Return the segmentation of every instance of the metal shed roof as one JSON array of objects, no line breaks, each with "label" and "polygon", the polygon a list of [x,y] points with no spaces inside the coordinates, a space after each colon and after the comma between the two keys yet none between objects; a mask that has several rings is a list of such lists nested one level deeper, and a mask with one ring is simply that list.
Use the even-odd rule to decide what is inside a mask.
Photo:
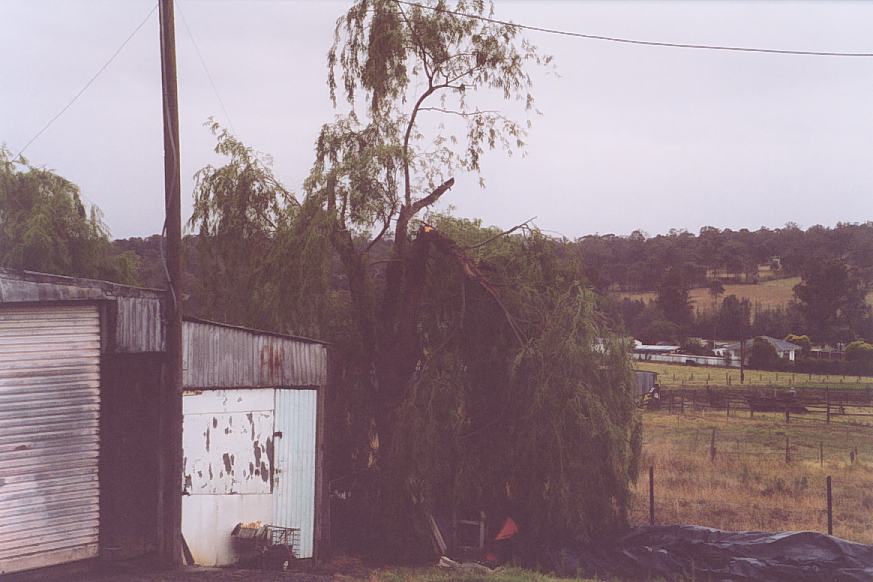
[{"label": "metal shed roof", "polygon": [[160,352],[164,350],[164,333],[161,315],[161,302],[165,292],[160,290],[135,287],[104,281],[0,268],[0,304],[92,301],[113,301],[117,307],[115,318],[115,351],[123,353]]},{"label": "metal shed roof", "polygon": [[327,344],[320,341],[190,318],[186,318],[183,324],[183,387],[191,388],[317,387],[325,385],[327,380]]}]

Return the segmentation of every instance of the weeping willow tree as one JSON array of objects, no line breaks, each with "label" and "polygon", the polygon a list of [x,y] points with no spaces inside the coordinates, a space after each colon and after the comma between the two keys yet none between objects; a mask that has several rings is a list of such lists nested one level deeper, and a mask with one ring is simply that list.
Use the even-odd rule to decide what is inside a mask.
[{"label": "weeping willow tree", "polygon": [[137,261],[132,253],[114,254],[112,250],[108,232],[99,209],[95,205],[88,210],[82,202],[79,189],[76,185],[53,171],[33,166],[23,159],[14,160],[7,149],[0,147],[0,265],[12,268],[109,280],[130,284],[137,283]]},{"label": "weeping willow tree", "polygon": [[[434,227],[463,247],[499,294],[500,302],[459,268],[453,257],[445,254],[432,263],[424,303],[433,306],[421,320],[422,335],[427,337],[420,368],[400,406],[397,453],[409,471],[405,483],[420,513],[463,507],[487,508],[492,515],[511,515],[520,523],[530,549],[590,541],[593,535],[625,525],[630,483],[636,478],[641,439],[628,348],[597,309],[597,296],[583,284],[581,263],[567,245],[531,230],[524,234],[494,238],[498,234],[473,222],[439,216],[431,217]],[[516,325],[507,322],[507,311]]]},{"label": "weeping willow tree", "polygon": [[[452,506],[500,506],[523,522],[525,531],[540,542],[586,540],[598,529],[619,526],[625,519],[629,481],[635,477],[639,443],[627,353],[597,314],[595,297],[585,288],[578,260],[565,245],[527,228],[508,235],[431,213],[433,206],[453,188],[455,171],[477,176],[485,152],[498,149],[511,155],[522,150],[533,107],[529,67],[550,64],[513,26],[463,15],[489,16],[490,8],[478,1],[418,6],[390,0],[358,0],[339,21],[328,57],[328,87],[335,106],[342,100],[349,111],[322,127],[316,143],[316,156],[301,203],[287,197],[270,173],[268,161],[219,131],[219,150],[232,158],[227,167],[208,168],[199,177],[193,223],[211,247],[215,284],[242,286],[239,296],[221,300],[229,311],[247,303],[257,312],[238,314],[250,324],[279,313],[289,326],[307,315],[287,304],[265,314],[276,290],[290,279],[324,278],[334,256],[342,301],[317,317],[339,353],[330,417],[333,452],[329,468],[334,481],[352,475],[363,484],[353,495],[359,513],[341,529],[393,557],[410,557],[430,552],[426,515]],[[502,110],[479,108],[477,101],[503,102]]]},{"label": "weeping willow tree", "polygon": [[215,152],[224,160],[221,165],[207,165],[195,174],[194,205],[188,225],[197,235],[192,252],[196,252],[197,278],[189,311],[222,321],[307,335],[322,335],[327,306],[331,298],[329,293],[330,253],[324,234],[324,213],[311,202],[301,204],[273,173],[271,157],[246,145],[211,119],[207,125],[216,138]]}]

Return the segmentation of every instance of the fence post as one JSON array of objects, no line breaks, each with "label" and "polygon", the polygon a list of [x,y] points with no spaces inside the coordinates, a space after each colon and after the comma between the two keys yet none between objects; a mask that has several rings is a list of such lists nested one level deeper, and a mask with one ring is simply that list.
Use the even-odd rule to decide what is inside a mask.
[{"label": "fence post", "polygon": [[715,460],[716,452],[715,438],[716,434],[716,430],[714,427],[711,434],[710,451],[709,450],[710,456],[710,460],[713,461]]},{"label": "fence post", "polygon": [[827,476],[826,482],[827,490],[827,505],[828,527],[828,535],[833,535],[832,494],[832,480],[831,476]]},{"label": "fence post", "polygon": [[786,434],[785,441],[785,461],[786,463],[790,463],[790,441],[788,436]]},{"label": "fence post", "polygon": [[826,387],[826,423],[830,424],[830,400],[829,387]]},{"label": "fence post", "polygon": [[790,423],[790,417],[789,406],[790,405],[786,404],[785,409],[785,421],[786,423]]},{"label": "fence post", "polygon": [[726,401],[726,416],[730,417],[730,400],[729,397]]},{"label": "fence post", "polygon": [[824,442],[820,441],[820,467],[823,467],[823,443]]},{"label": "fence post", "polygon": [[649,509],[650,525],[655,525],[655,518],[654,495],[654,469],[653,465],[650,465],[649,470]]}]

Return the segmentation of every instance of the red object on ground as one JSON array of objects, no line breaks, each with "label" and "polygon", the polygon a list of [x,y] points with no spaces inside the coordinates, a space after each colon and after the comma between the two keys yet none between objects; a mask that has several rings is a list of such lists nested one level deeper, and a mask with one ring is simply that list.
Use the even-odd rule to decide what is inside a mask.
[{"label": "red object on ground", "polygon": [[495,541],[499,541],[506,540],[512,537],[519,532],[517,524],[509,516],[505,521],[501,529],[495,537]]}]

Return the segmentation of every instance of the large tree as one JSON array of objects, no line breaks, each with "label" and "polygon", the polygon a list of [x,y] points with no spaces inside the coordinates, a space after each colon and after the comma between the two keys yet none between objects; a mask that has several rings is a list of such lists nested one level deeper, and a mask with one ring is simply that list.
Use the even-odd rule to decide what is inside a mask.
[{"label": "large tree", "polygon": [[[544,61],[532,45],[519,38],[516,27],[457,15],[439,4],[433,9],[385,0],[361,0],[338,21],[335,41],[330,51],[328,83],[335,104],[339,87],[352,111],[322,129],[316,145],[316,162],[306,185],[308,197],[319,199],[329,219],[329,238],[344,267],[374,411],[375,456],[383,478],[381,501],[386,507],[390,498],[405,495],[393,488],[404,479],[399,463],[393,461],[398,409],[422,361],[423,348],[419,319],[429,257],[433,251],[453,253],[447,240],[432,228],[414,223],[421,213],[434,205],[454,184],[455,170],[478,172],[483,152],[498,147],[510,152],[523,146],[526,125],[503,112],[476,108],[472,101],[485,92],[532,109],[528,63]],[[367,254],[385,235],[391,235],[391,250],[383,276],[376,282]],[[486,15],[484,2],[461,2],[458,9]],[[468,263],[464,265],[473,279],[483,280]],[[402,511],[387,518],[402,518]]]},{"label": "large tree", "polygon": [[59,274],[103,279],[126,283],[135,283],[137,262],[133,253],[114,254],[99,209],[93,205],[89,212],[83,204],[78,186],[49,169],[33,167],[24,159],[13,160],[8,150],[0,146],[0,266]]},{"label": "large tree", "polygon": [[[608,330],[596,326],[592,299],[579,288],[580,267],[575,277],[560,277],[547,255],[561,251],[537,238],[526,247],[534,264],[519,271],[515,260],[507,284],[528,294],[525,300],[510,301],[491,281],[480,260],[469,253],[486,241],[466,245],[418,218],[453,188],[455,170],[478,174],[484,151],[499,148],[510,154],[524,146],[526,124],[510,114],[526,115],[533,107],[528,65],[548,63],[514,26],[460,14],[489,15],[485,2],[459,2],[452,12],[440,1],[428,7],[387,0],[360,0],[338,22],[335,42],[329,53],[329,87],[335,102],[339,87],[352,111],[322,129],[316,148],[316,161],[306,185],[308,200],[317,200],[328,217],[329,239],[344,268],[359,342],[362,379],[373,406],[371,461],[376,471],[372,522],[382,546],[404,551],[424,547],[416,536],[424,514],[439,502],[435,484],[448,478],[449,492],[474,481],[455,502],[482,503],[510,496],[533,534],[588,538],[597,527],[615,526],[624,517],[639,446],[625,346],[608,340]],[[476,335],[481,344],[456,338],[450,332],[465,324],[465,308],[453,319],[444,302],[430,302],[434,287],[432,264],[446,259],[490,306],[482,323],[490,332]],[[450,463],[436,451],[441,445],[423,435],[442,435],[445,448],[466,451],[460,435],[490,428],[489,438],[506,440],[507,446],[492,446],[492,455],[507,454],[501,464],[463,454]],[[385,237],[390,239],[390,253],[376,265],[368,254]],[[502,110],[478,108],[474,101],[489,97],[504,101]],[[457,466],[467,463],[486,475],[477,479]],[[490,406],[493,418],[476,411],[470,400]],[[606,352],[596,352],[597,341],[605,341]],[[585,477],[589,470],[599,474],[595,482]],[[532,280],[521,275],[538,268]],[[457,306],[457,286],[450,297]]]},{"label": "large tree", "polygon": [[823,342],[840,341],[849,341],[856,338],[870,312],[865,300],[867,289],[860,277],[842,258],[833,258],[810,264],[804,270],[801,283],[794,287],[794,292],[807,325],[806,330],[813,340]]},{"label": "large tree", "polygon": [[[267,261],[266,267],[254,268],[257,286],[281,286],[284,277],[324,276],[324,267],[305,266],[295,255],[328,243],[339,264],[337,316],[323,326],[335,344],[337,380],[331,409],[334,477],[367,482],[353,496],[363,514],[353,524],[371,533],[373,546],[400,556],[429,551],[424,516],[439,507],[501,505],[542,541],[584,539],[623,522],[641,443],[627,350],[597,314],[595,297],[585,289],[578,253],[523,226],[509,234],[427,212],[453,187],[456,170],[475,177],[486,150],[518,151],[522,146],[532,101],[527,66],[549,61],[519,36],[516,27],[458,14],[488,15],[483,2],[459,2],[452,12],[441,2],[429,8],[386,0],[361,0],[339,22],[330,53],[328,82],[332,98],[344,97],[351,111],[323,127],[316,142],[316,159],[299,205],[290,199],[280,205],[287,228],[275,227],[275,219],[247,211],[246,199],[254,185],[243,176],[257,176],[259,208],[272,208],[280,192],[260,163],[247,148],[229,142],[230,167],[208,168],[200,178],[194,223],[216,244],[215,261]],[[283,260],[266,260],[259,243],[286,250],[292,265],[283,276],[276,274]],[[503,100],[504,111],[476,108],[474,99]],[[242,225],[251,225],[255,237],[233,236]]]}]

